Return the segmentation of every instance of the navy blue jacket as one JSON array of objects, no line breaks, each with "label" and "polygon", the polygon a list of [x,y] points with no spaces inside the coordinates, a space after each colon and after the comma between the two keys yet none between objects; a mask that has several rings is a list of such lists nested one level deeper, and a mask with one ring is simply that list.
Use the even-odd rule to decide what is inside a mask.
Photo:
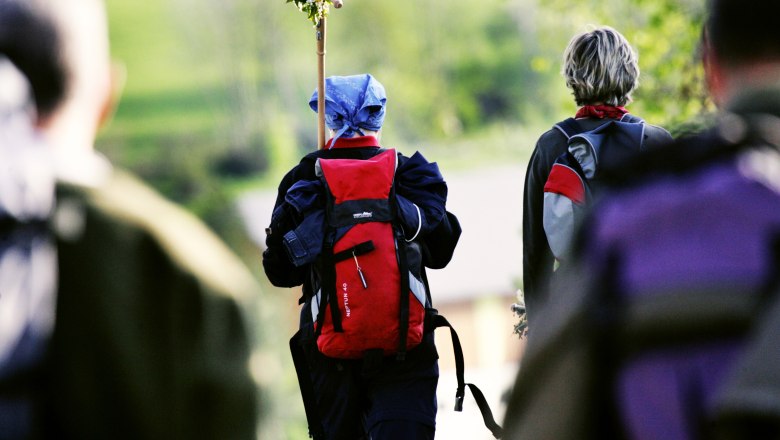
[{"label": "navy blue jacket", "polygon": [[[307,209],[319,210],[321,203],[316,197],[309,197],[317,179],[314,166],[318,158],[368,159],[381,151],[375,138],[369,136],[343,139],[339,139],[335,148],[316,151],[305,156],[296,167],[289,171],[281,181],[270,225],[267,230],[266,249],[263,254],[263,264],[265,272],[272,284],[279,287],[294,287],[303,284],[305,293],[311,293],[309,272],[311,267],[309,255],[297,261],[290,256],[285,246],[285,235],[289,240],[294,235],[308,244],[300,243],[308,253],[317,251],[317,236],[316,215],[303,216]],[[419,238],[423,251],[423,266],[436,269],[443,268],[450,261],[461,232],[457,218],[445,209],[447,191],[445,181],[431,176],[430,168],[420,165],[428,162],[418,153],[409,158],[400,154],[396,178],[396,191],[399,198],[399,214],[403,223],[410,222],[411,235],[416,229],[418,218],[422,223]],[[419,219],[412,203],[418,205],[421,211]],[[289,190],[297,185],[296,189],[290,195]]]}]

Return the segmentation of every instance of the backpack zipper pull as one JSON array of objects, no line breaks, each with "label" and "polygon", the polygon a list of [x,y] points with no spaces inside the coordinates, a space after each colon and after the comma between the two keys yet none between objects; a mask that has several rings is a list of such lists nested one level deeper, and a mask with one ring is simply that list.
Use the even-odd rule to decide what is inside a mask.
[{"label": "backpack zipper pull", "polygon": [[362,286],[363,284],[364,289],[367,289],[367,283],[360,266],[356,255],[354,251],[353,250],[352,254],[355,261],[358,274],[361,280]]}]

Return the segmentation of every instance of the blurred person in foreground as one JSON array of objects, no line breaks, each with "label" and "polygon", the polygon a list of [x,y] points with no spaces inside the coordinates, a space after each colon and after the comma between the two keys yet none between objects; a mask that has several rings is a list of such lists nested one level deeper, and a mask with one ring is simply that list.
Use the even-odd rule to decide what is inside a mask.
[{"label": "blurred person in foreground", "polygon": [[[550,300],[539,316],[548,324],[529,343],[506,414],[507,439],[773,439],[780,438],[780,224],[780,26],[780,3],[773,1],[710,0],[702,47],[707,84],[720,113],[716,126],[697,135],[682,138],[666,148],[646,153],[610,171],[605,178],[611,189],[581,228],[573,266],[554,282]],[[553,300],[565,292],[567,301]]]},{"label": "blurred person in foreground", "polygon": [[116,84],[110,67],[106,16],[102,0],[0,0],[0,227],[0,439],[42,438],[73,439],[104,438],[160,439],[190,438],[247,439],[255,437],[257,410],[256,386],[248,371],[250,344],[239,304],[258,290],[246,267],[203,224],[130,175],[114,168],[92,149],[96,132],[110,113]]},{"label": "blurred person in foreground", "polygon": [[532,153],[525,176],[523,208],[523,287],[525,303],[531,322],[535,313],[545,300],[551,278],[556,267],[556,259],[545,231],[544,219],[545,187],[556,159],[568,150],[569,141],[566,127],[569,121],[573,122],[571,130],[580,133],[595,129],[610,121],[641,122],[644,126],[642,149],[654,149],[673,140],[668,132],[662,128],[645,123],[629,113],[626,107],[632,100],[632,94],[638,85],[640,73],[637,54],[623,35],[611,27],[601,26],[574,36],[564,51],[562,72],[567,87],[571,89],[576,103],[579,107],[573,120],[562,121],[540,136]]}]

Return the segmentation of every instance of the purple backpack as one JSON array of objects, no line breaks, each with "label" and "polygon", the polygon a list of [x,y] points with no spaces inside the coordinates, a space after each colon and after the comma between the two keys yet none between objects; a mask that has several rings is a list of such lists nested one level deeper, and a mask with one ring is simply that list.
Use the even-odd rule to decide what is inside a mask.
[{"label": "purple backpack", "polygon": [[780,177],[780,151],[770,144],[771,136],[757,127],[728,142],[715,131],[640,156],[605,177],[607,193],[579,231],[571,264],[554,280],[548,304],[539,312],[536,328],[530,328],[528,347],[507,410],[504,426],[507,439],[615,439],[779,438],[780,422],[780,297],[777,293],[780,268]]}]

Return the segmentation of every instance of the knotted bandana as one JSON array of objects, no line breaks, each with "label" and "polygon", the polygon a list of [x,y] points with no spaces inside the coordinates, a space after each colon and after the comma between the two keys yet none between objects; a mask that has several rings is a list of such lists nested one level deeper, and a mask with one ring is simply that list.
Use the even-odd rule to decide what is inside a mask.
[{"label": "knotted bandana", "polygon": [[[385,114],[386,95],[384,87],[370,74],[347,76],[333,76],[326,79],[325,108],[325,120],[328,127],[336,132],[330,145],[334,145],[336,140],[342,136],[351,137],[356,133],[363,135],[362,129],[373,131],[378,131],[382,126]],[[309,101],[310,108],[316,112],[318,108],[318,94],[316,90]]]}]

